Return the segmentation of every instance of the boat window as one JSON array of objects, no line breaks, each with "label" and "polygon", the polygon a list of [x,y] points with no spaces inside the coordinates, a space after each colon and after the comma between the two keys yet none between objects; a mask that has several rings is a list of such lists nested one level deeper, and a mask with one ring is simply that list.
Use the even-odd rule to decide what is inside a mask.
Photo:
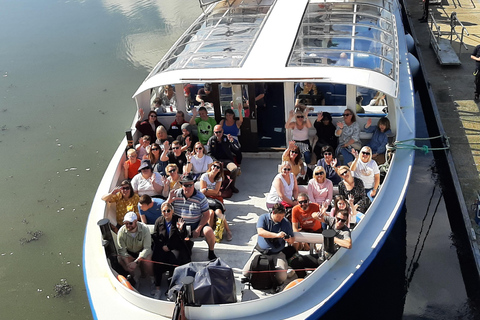
[{"label": "boat window", "polygon": [[166,86],[161,86],[151,89],[151,95],[150,99],[151,103],[151,108],[157,112],[157,114],[161,114],[176,113],[177,109],[177,103],[175,91],[175,87],[172,85],[164,85]]},{"label": "boat window", "polygon": [[346,85],[342,84],[322,83],[297,82],[295,85],[295,104],[300,103],[309,106],[346,106]]},{"label": "boat window", "polygon": [[262,0],[259,4],[257,1],[242,0],[233,2],[231,6],[225,6],[221,3],[214,5],[213,10],[205,13],[182,37],[176,46],[171,49],[150,73],[149,78],[161,72],[180,69],[234,67],[241,67],[247,55],[254,43],[275,0]]},{"label": "boat window", "polygon": [[377,5],[361,3],[327,3],[312,0],[305,11],[287,66],[296,67],[307,67],[327,65],[335,66],[365,68],[380,72],[397,81],[395,65],[397,60],[396,39],[394,31],[395,19],[391,12],[392,2],[385,0]]}]

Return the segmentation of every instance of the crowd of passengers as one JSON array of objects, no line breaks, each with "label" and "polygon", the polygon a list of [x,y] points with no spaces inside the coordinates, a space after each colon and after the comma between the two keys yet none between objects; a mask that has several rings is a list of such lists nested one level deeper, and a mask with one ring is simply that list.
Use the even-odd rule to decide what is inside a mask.
[{"label": "crowd of passengers", "polygon": [[[197,99],[201,105],[197,112],[195,108],[190,121],[186,121],[183,111],[177,111],[175,119],[167,130],[157,119],[157,112],[152,109],[144,120],[144,111],[139,109],[139,118],[136,127],[142,135],[137,144],[126,151],[127,159],[124,164],[124,181],[101,199],[116,204],[116,225],[111,225],[112,231],[117,233],[118,260],[124,269],[133,276],[138,266],[143,276],[151,276],[156,288],[152,293],[156,299],[160,299],[160,285],[163,274],[168,271],[172,274],[175,267],[190,262],[194,238],[204,237],[208,245],[208,260],[215,259],[214,246],[224,238],[230,242],[233,236],[226,219],[224,197],[239,192],[236,185],[242,159],[238,134],[243,121],[241,104],[237,105],[239,118],[235,119],[234,110],[226,110],[225,117],[219,124],[209,116],[203,104],[209,93],[206,86],[203,93],[199,92]],[[368,144],[361,146],[360,129],[352,109],[344,109],[343,120],[333,124],[329,112],[319,112],[313,125],[317,134],[316,144],[311,148],[307,130],[313,126],[308,118],[309,108],[299,103],[290,113],[285,128],[291,131],[293,138],[282,155],[278,173],[274,178],[266,199],[267,213],[260,216],[257,224],[258,242],[244,269],[244,274],[248,276],[254,256],[263,254],[272,256],[276,270],[275,277],[279,286],[286,280],[288,267],[295,269],[314,268],[322,263],[324,256],[317,253],[298,255],[297,251],[311,250],[309,243],[296,243],[293,232],[321,233],[326,229],[336,230],[334,241],[336,250],[341,247],[349,249],[352,245],[350,231],[366,212],[381,185],[379,165],[384,165],[390,125],[387,118],[381,118],[374,127],[370,118],[363,129],[374,134]],[[306,277],[305,271],[298,270],[297,277]],[[154,224],[154,234],[149,231],[148,224]],[[318,162],[311,163],[313,150]]]}]

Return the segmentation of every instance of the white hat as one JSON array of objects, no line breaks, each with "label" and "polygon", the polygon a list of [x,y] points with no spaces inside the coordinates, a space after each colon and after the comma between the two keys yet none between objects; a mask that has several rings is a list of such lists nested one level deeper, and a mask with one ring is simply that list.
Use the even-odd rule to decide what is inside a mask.
[{"label": "white hat", "polygon": [[131,212],[126,213],[124,217],[123,222],[132,222],[137,220],[137,214],[136,216],[135,212],[129,211]]}]

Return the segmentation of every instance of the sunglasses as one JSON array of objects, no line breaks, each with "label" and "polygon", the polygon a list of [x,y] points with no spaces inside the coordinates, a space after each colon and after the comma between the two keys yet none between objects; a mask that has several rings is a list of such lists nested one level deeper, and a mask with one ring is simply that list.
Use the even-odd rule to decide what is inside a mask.
[{"label": "sunglasses", "polygon": [[307,204],[308,202],[308,200],[301,200],[303,201],[298,201],[299,204]]},{"label": "sunglasses", "polygon": [[298,115],[300,116],[296,116],[296,118],[304,118],[304,116],[302,115]]},{"label": "sunglasses", "polygon": [[351,114],[342,114],[343,117],[347,117],[353,115]]},{"label": "sunglasses", "polygon": [[324,172],[322,171],[318,172],[315,173],[316,176],[320,175],[324,175]]},{"label": "sunglasses", "polygon": [[342,176],[345,176],[348,172],[349,171],[345,171],[339,174]]},{"label": "sunglasses", "polygon": [[125,222],[125,225],[129,225],[127,226],[133,225],[133,222]]},{"label": "sunglasses", "polygon": [[347,220],[345,219],[343,219],[336,217],[336,220],[339,222],[345,223]]},{"label": "sunglasses", "polygon": [[203,148],[201,147],[197,147],[194,149],[199,150],[203,150]]},{"label": "sunglasses", "polygon": [[283,171],[291,171],[291,168],[283,168]]},{"label": "sunglasses", "polygon": [[158,148],[153,148],[150,150],[154,151],[158,151],[160,149]]},{"label": "sunglasses", "polygon": [[176,171],[176,169],[173,169],[168,171],[170,173],[172,173]]},{"label": "sunglasses", "polygon": [[157,116],[155,115],[151,115],[148,117],[157,118]]},{"label": "sunglasses", "polygon": [[172,150],[176,150],[181,148],[180,147],[172,147]]},{"label": "sunglasses", "polygon": [[128,187],[122,187],[121,189],[125,191],[130,190],[130,188]]},{"label": "sunglasses", "polygon": [[193,184],[182,184],[183,187],[188,188],[193,186]]},{"label": "sunglasses", "polygon": [[171,211],[171,209],[165,209],[167,210],[162,210],[163,213],[170,213]]},{"label": "sunglasses", "polygon": [[223,132],[221,131],[216,131],[213,133],[217,134],[221,134]]},{"label": "sunglasses", "polygon": [[221,167],[217,165],[212,165],[212,168],[220,169]]},{"label": "sunglasses", "polygon": [[371,155],[369,154],[371,153],[367,152],[362,151],[362,154],[365,155]]},{"label": "sunglasses", "polygon": [[324,152],[324,156],[330,156],[333,154],[330,152]]},{"label": "sunglasses", "polygon": [[289,152],[296,154],[298,154],[298,152],[294,150],[292,150]]}]

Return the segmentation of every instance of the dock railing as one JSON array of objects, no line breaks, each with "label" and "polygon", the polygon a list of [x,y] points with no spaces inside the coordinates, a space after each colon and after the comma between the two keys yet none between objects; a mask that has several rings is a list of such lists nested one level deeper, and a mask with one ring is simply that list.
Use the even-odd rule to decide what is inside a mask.
[{"label": "dock railing", "polygon": [[[460,45],[459,48],[459,52],[457,53],[461,54],[462,46],[467,50],[468,50],[468,48],[463,41],[464,35],[465,33],[468,37],[470,35],[469,34],[466,28],[462,23],[462,22],[458,20],[456,12],[452,12],[451,16],[450,17],[450,26],[451,30],[450,35],[450,42],[454,41],[453,37],[455,34],[455,40],[459,40]],[[456,27],[457,25],[461,26],[461,30],[460,34],[456,31]]]},{"label": "dock railing", "polygon": [[435,52],[437,52],[441,51],[439,44],[439,41],[442,35],[440,28],[435,19],[433,14],[429,11],[430,21],[430,26],[429,30],[431,42],[431,44]]}]

